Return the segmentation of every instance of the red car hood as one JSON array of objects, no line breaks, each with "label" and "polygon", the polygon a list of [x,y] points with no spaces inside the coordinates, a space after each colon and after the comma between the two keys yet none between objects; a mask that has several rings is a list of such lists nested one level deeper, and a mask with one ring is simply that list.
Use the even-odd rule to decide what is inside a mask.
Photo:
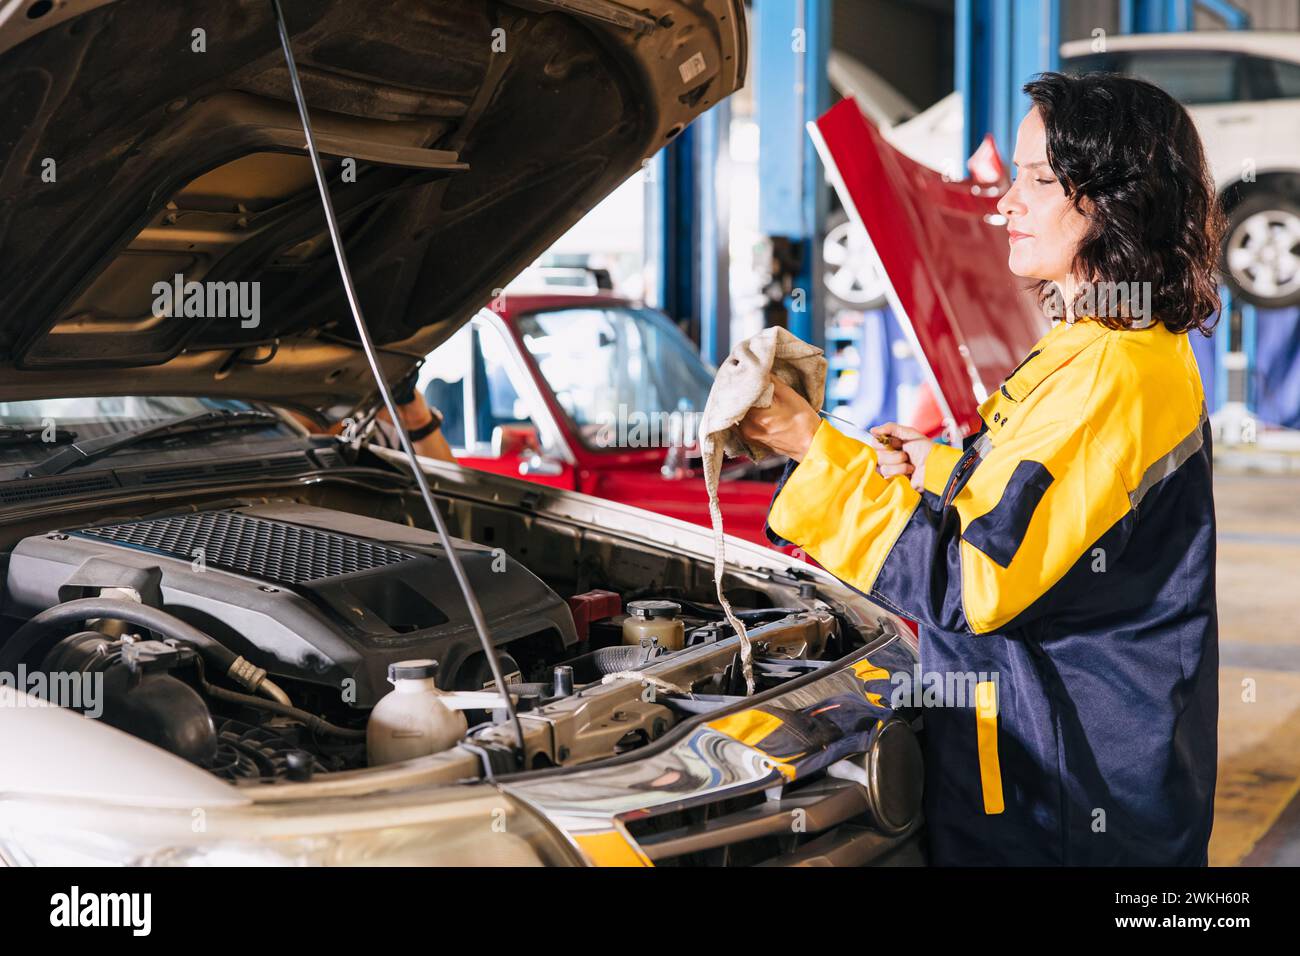
[{"label": "red car hood", "polygon": [[889,303],[909,337],[939,399],[950,433],[965,436],[979,429],[978,405],[1003,381],[1048,328],[1048,322],[1021,280],[1007,269],[1008,243],[1004,221],[995,208],[1001,187],[949,181],[891,147],[851,99],[845,99],[808,127],[847,213],[865,228],[887,278]]}]

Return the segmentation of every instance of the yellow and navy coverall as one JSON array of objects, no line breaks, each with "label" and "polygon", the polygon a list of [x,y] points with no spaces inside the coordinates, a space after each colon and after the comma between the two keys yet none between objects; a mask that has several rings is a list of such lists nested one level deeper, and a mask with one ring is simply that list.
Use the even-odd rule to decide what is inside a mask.
[{"label": "yellow and navy coverall", "polygon": [[1093,320],[1056,324],[980,409],[984,428],[961,449],[935,444],[925,462],[923,495],[903,477],[881,478],[874,449],[822,422],[802,463],[787,465],[767,520],[770,538],[799,545],[823,567],[885,608],[919,623],[924,700],[925,806],[932,861],[939,864],[1204,865],[1207,861],[1217,758],[1218,658],[1210,433],[1200,379],[1188,338],[1155,324],[1143,329],[1109,330]]}]

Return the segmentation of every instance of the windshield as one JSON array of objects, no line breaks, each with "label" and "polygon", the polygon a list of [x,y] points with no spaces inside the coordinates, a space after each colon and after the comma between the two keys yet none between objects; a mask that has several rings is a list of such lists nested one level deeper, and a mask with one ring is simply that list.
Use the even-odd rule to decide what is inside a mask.
[{"label": "windshield", "polygon": [[115,396],[111,397],[55,398],[0,403],[0,425],[40,427],[51,422],[60,427],[95,426],[94,435],[126,431],[210,410],[225,409],[240,411],[252,408],[247,402],[187,397]]},{"label": "windshield", "polygon": [[[546,381],[588,447],[598,449],[636,444],[646,447],[663,447],[673,444],[684,426],[689,442],[692,421],[702,413],[713,381],[713,373],[679,329],[664,315],[649,309],[625,307],[559,309],[524,315],[516,321],[521,336]],[[671,415],[675,420],[664,428],[663,424]],[[633,442],[624,440],[628,435],[642,440]],[[675,416],[686,416],[684,425]]]},{"label": "windshield", "polygon": [[[50,398],[0,403],[0,430],[5,433],[0,441],[0,481],[22,476],[25,467],[48,459],[61,452],[74,442],[80,443],[106,436],[124,435],[197,414],[214,410],[247,411],[258,408],[248,402],[191,397],[111,396],[76,398]],[[220,433],[194,433],[172,439],[170,455],[181,458],[230,457],[230,442],[248,441],[251,436],[245,431],[233,437]],[[135,456],[146,453],[133,445],[129,452]],[[106,459],[103,467],[111,467]]]}]

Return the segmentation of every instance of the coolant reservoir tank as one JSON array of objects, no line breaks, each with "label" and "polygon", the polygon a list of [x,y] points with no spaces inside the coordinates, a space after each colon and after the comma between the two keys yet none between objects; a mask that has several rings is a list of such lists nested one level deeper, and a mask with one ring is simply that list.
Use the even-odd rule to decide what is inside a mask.
[{"label": "coolant reservoir tank", "polygon": [[384,765],[444,751],[455,745],[468,730],[464,714],[449,708],[441,701],[442,695],[435,683],[438,667],[435,660],[421,659],[389,664],[388,677],[394,688],[375,705],[367,724],[367,753],[370,766]]},{"label": "coolant reservoir tank", "polygon": [[679,650],[684,646],[685,640],[684,622],[679,618],[681,607],[674,602],[665,600],[643,600],[628,602],[626,606],[627,616],[623,624],[623,644],[638,645],[645,637],[655,637],[661,646],[671,650]]}]

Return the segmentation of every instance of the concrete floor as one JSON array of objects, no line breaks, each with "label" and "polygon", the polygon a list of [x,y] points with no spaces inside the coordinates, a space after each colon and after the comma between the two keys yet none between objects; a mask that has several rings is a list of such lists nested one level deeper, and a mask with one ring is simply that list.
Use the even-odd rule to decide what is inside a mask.
[{"label": "concrete floor", "polygon": [[1219,466],[1215,481],[1219,547],[1217,569],[1221,664],[1220,683],[1219,765],[1215,823],[1210,846],[1210,865],[1300,865],[1300,475],[1227,473]]}]

